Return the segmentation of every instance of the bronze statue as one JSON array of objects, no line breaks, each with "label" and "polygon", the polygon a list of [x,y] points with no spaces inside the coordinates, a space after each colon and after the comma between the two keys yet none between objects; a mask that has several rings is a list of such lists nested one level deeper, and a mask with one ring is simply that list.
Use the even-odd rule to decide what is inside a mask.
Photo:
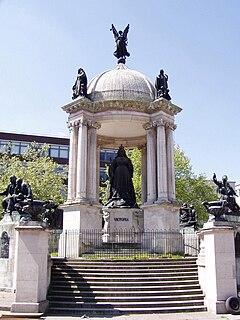
[{"label": "bronze statue", "polygon": [[19,207],[21,207],[27,203],[28,201],[33,199],[32,191],[29,185],[20,178],[19,177],[16,181],[16,187],[14,191],[14,193],[10,198],[9,204],[8,208],[10,212],[14,211],[16,209],[17,211]]},{"label": "bronze statue", "polygon": [[164,74],[164,70],[162,69],[161,68],[160,73],[156,78],[155,85],[155,87],[157,91],[157,97],[160,98],[165,98],[167,100],[171,100],[171,98],[169,94],[168,83],[168,75]]},{"label": "bronze statue", "polygon": [[[53,221],[54,218],[57,222],[58,217],[54,217],[57,213],[57,207],[53,201],[49,200],[45,201],[33,199],[32,191],[28,183],[25,182],[20,178],[17,179],[15,175],[10,175],[10,183],[7,187],[5,191],[1,192],[0,195],[6,195],[6,198],[3,199],[2,204],[4,211],[3,213],[5,214],[9,213],[10,217],[13,211],[17,211],[20,215],[21,220],[41,220],[47,222],[50,227],[54,226],[55,221]],[[52,210],[56,210],[53,212]]]},{"label": "bronze statue", "polygon": [[125,63],[125,58],[130,56],[130,54],[127,50],[127,34],[129,30],[129,23],[127,26],[124,30],[123,33],[120,29],[119,33],[114,26],[113,23],[110,31],[112,31],[115,39],[116,45],[116,49],[113,54],[117,59],[118,57],[118,63]]},{"label": "bronze statue", "polygon": [[2,200],[3,214],[4,214],[8,212],[10,208],[11,202],[11,198],[14,193],[15,193],[16,185],[16,181],[17,179],[15,175],[11,175],[10,178],[10,182],[6,189],[2,192],[0,194],[1,197],[2,195],[7,196]]},{"label": "bronze statue", "polygon": [[80,96],[82,96],[86,97],[87,95],[87,77],[85,72],[81,67],[79,70],[78,68],[78,73],[77,78],[73,87],[72,86],[73,94],[72,98],[73,100]]},{"label": "bronze statue", "polygon": [[124,208],[128,207],[133,208],[137,207],[135,194],[132,180],[133,174],[133,168],[131,160],[127,156],[123,146],[121,145],[119,148],[117,155],[110,165],[109,170],[110,183],[109,196],[109,200],[105,207],[116,208]]},{"label": "bronze statue", "polygon": [[225,215],[239,215],[240,213],[240,209],[237,203],[236,204],[235,196],[238,196],[237,195],[234,190],[228,182],[228,178],[225,174],[222,178],[222,181],[218,181],[216,177],[216,174],[214,172],[213,177],[213,181],[218,187],[219,199],[216,201],[212,201],[208,202],[206,201],[202,203],[206,209],[206,210],[209,214],[209,220],[207,221],[226,221]]},{"label": "bronze statue", "polygon": [[180,209],[180,226],[183,227],[189,227],[193,226],[195,231],[196,230],[198,229],[197,219],[197,216],[196,211],[193,205],[188,206],[185,202]]}]

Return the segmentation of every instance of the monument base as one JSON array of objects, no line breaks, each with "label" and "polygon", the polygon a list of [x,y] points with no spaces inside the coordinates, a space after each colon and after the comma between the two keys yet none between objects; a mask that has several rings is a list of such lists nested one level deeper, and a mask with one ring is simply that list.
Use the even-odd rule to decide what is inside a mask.
[{"label": "monument base", "polygon": [[46,312],[48,308],[49,302],[48,300],[46,300],[36,303],[27,303],[21,302],[15,303],[17,302],[12,303],[11,308],[11,312],[14,313],[44,313]]},{"label": "monument base", "polygon": [[63,231],[60,237],[59,241],[58,254],[59,257],[67,257],[78,258],[80,254],[80,236],[81,231],[88,230],[102,230],[102,215],[100,212],[101,207],[96,205],[92,205],[75,203],[65,204],[60,207],[63,209]]},{"label": "monument base", "polygon": [[103,242],[123,242],[127,243],[133,241],[133,233],[138,232],[143,230],[143,213],[141,209],[137,208],[107,208],[103,207],[102,212],[103,210],[103,218],[104,222],[103,233]]},{"label": "monument base", "polygon": [[144,230],[179,230],[179,207],[173,204],[169,203],[159,203],[161,204],[143,205],[141,207],[144,211]]},{"label": "monument base", "polygon": [[228,298],[232,296],[237,297],[236,265],[235,250],[234,240],[235,228],[231,226],[228,222],[218,221],[214,221],[205,223],[199,234],[201,241],[201,250],[198,261],[198,266],[200,283],[205,295],[205,301],[208,311],[212,312],[216,314],[227,313],[225,303]]},{"label": "monument base", "polygon": [[143,212],[141,209],[137,208],[112,208],[114,209],[102,207],[104,223],[104,231],[109,232],[111,232],[115,230],[120,230],[120,229],[128,231],[135,229],[136,230],[142,230],[143,228]]},{"label": "monument base", "polygon": [[77,203],[74,203],[70,204],[65,204],[61,206],[61,209],[63,209],[63,230],[75,230],[94,229],[98,229],[98,230],[102,228],[102,216],[100,213],[100,208],[102,207],[95,205],[85,205]]}]

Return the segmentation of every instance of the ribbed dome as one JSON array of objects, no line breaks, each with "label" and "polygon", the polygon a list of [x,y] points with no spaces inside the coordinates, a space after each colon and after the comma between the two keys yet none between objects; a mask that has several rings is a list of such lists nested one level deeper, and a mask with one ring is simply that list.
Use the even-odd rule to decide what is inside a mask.
[{"label": "ribbed dome", "polygon": [[92,79],[88,86],[88,96],[93,102],[122,100],[129,101],[152,102],[155,98],[155,89],[153,85],[149,79],[144,75],[136,71],[128,69],[125,65],[120,63],[112,70],[106,71]]}]

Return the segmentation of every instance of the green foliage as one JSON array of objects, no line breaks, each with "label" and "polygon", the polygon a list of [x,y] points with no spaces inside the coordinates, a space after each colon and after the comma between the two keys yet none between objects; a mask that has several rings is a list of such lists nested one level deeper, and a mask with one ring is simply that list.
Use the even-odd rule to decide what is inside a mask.
[{"label": "green foliage", "polygon": [[207,214],[205,209],[202,204],[203,201],[212,201],[217,199],[217,195],[215,191],[215,188],[203,173],[198,176],[193,173],[192,167],[190,164],[190,160],[180,148],[176,145],[174,154],[175,166],[176,188],[176,198],[179,205],[186,203],[194,206],[198,215],[198,221],[200,225],[207,220]]},{"label": "green foliage", "polygon": [[105,165],[105,171],[107,178],[107,179],[103,184],[103,186],[100,186],[99,189],[99,197],[102,204],[106,204],[108,200],[109,190],[109,183],[110,185],[109,177],[108,173],[109,167],[108,165]]},{"label": "green foliage", "polygon": [[136,196],[136,200],[138,205],[141,205],[142,185],[142,177],[141,158],[141,150],[140,150],[136,148],[135,149],[129,150],[126,151],[127,155],[130,159],[132,161],[133,167],[133,177],[132,179]]},{"label": "green foliage", "polygon": [[64,168],[52,160],[48,155],[48,145],[39,145],[33,142],[28,148],[26,154],[19,156],[15,156],[8,153],[2,153],[0,157],[0,191],[3,191],[9,183],[10,175],[14,174],[17,178],[21,178],[30,185],[32,190],[34,199],[45,200],[52,200],[57,204],[64,203],[67,189],[65,182],[67,178],[67,167]]}]

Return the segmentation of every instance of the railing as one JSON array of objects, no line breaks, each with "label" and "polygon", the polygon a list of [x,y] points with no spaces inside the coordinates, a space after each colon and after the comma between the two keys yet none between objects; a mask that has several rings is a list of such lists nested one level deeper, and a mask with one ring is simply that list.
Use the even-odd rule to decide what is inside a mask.
[{"label": "railing", "polygon": [[186,229],[184,230],[173,230],[169,231],[163,230],[146,230],[142,231],[128,230],[117,230],[110,232],[107,234],[103,234],[102,230],[52,230],[49,243],[50,253],[54,257],[75,258],[82,257],[95,259],[93,258],[147,258],[177,255],[183,256],[187,255],[192,256],[197,256],[199,249],[199,242],[198,237],[195,231]]}]

